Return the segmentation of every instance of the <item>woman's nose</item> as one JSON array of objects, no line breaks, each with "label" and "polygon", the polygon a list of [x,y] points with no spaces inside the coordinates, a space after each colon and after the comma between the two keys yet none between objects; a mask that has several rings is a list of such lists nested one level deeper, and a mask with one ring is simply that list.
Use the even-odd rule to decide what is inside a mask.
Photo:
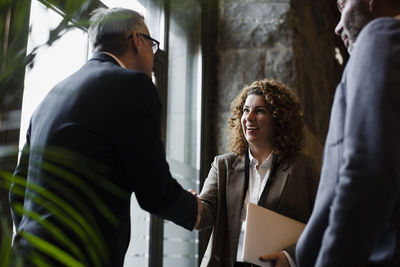
[{"label": "woman's nose", "polygon": [[247,118],[245,118],[249,121],[253,121],[254,119],[254,113],[255,112],[251,111],[247,114]]}]

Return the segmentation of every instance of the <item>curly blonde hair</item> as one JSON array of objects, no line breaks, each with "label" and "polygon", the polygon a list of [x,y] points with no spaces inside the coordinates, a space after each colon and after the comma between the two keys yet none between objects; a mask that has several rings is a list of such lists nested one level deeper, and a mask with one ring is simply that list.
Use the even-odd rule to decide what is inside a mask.
[{"label": "curly blonde hair", "polygon": [[231,107],[231,113],[229,119],[229,128],[230,132],[229,139],[231,150],[238,155],[244,155],[248,148],[248,143],[244,136],[241,124],[241,118],[243,113],[243,109],[247,96],[252,95],[258,95],[263,96],[268,110],[272,117],[274,125],[274,129],[273,146],[275,155],[280,159],[290,156],[301,150],[303,143],[303,138],[304,118],[300,103],[297,97],[288,86],[277,81],[264,79],[265,80],[256,81],[242,89],[232,102]]}]

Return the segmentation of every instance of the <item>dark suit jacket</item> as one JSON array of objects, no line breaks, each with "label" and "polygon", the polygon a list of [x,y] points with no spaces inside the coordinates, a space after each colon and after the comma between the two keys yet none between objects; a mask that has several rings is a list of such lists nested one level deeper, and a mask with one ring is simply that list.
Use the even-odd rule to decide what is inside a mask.
[{"label": "dark suit jacket", "polygon": [[400,266],[400,201],[400,82],[400,21],[392,18],[382,18],[371,21],[361,32],[348,62],[341,81],[336,90],[325,149],[320,183],[313,212],[307,225],[299,240],[296,251],[298,266],[302,267],[317,266],[331,267],[360,266],[377,263],[381,266]]},{"label": "dark suit jacket", "polygon": [[[241,225],[240,221],[242,208],[243,192],[245,182],[244,165],[244,157],[239,157],[233,153],[229,153],[216,157],[213,163],[200,195],[203,205],[203,212],[198,229],[202,229],[212,227],[213,229],[208,246],[200,266],[215,267],[225,267],[232,266],[236,259],[237,249]],[[318,180],[319,176],[312,159],[302,154],[299,154],[290,158],[282,160],[278,167],[264,204],[263,206],[274,211],[302,222],[306,223],[312,211],[314,200],[318,185]],[[294,257],[294,246],[286,250]]]},{"label": "dark suit jacket", "polygon": [[[142,73],[122,68],[118,64],[111,56],[100,53],[95,55],[81,69],[56,85],[35,111],[31,119],[24,151],[16,171],[10,193],[12,213],[19,235],[16,240],[16,246],[25,254],[33,249],[24,233],[32,234],[54,243],[68,253],[83,262],[85,266],[94,266],[97,257],[103,266],[122,266],[125,254],[130,238],[130,194],[134,192],[139,204],[143,209],[191,230],[194,225],[197,213],[197,203],[195,197],[184,189],[171,177],[165,156],[160,134],[160,119],[161,107],[157,90],[149,77]],[[39,220],[54,224],[65,233],[64,239],[68,238],[78,246],[78,250],[62,241]],[[24,195],[18,178],[26,179],[30,183],[46,189],[52,196],[41,193],[41,189],[28,186]],[[22,203],[27,212],[21,217],[17,211],[15,203]],[[60,217],[67,218],[68,225]],[[58,202],[56,198],[60,198],[62,202]]]}]

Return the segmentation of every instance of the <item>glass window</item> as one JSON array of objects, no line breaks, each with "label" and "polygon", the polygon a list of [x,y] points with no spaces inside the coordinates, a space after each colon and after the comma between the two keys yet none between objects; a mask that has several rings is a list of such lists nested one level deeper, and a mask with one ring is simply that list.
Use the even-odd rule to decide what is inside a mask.
[{"label": "glass window", "polygon": [[[45,45],[38,49],[36,55],[33,69],[27,68],[25,78],[20,133],[20,140],[19,144],[21,149],[25,141],[25,137],[31,115],[37,106],[55,84],[64,79],[80,68],[86,61],[88,57],[88,40],[87,33],[77,28],[73,28],[67,32],[59,39],[50,46]],[[45,44],[48,39],[49,31],[58,26],[62,19],[62,17],[51,9],[46,7],[37,0],[32,0],[31,5],[30,25],[31,31],[28,40],[28,45],[27,50],[29,54],[34,47]]]},{"label": "glass window", "polygon": [[143,6],[146,11],[146,14],[142,14],[145,16],[145,22],[149,30],[152,37],[160,42],[160,49],[165,50],[165,15],[164,0],[139,0],[139,3]]},{"label": "glass window", "polygon": [[[192,188],[198,191],[199,185],[200,153],[201,79],[200,24],[200,4],[196,1],[179,1],[175,5],[171,2],[171,9],[169,29],[168,62],[168,90],[166,152],[173,177],[186,189]],[[198,261],[198,231],[191,232],[177,226],[170,222],[164,221],[164,266],[196,266]]]}]

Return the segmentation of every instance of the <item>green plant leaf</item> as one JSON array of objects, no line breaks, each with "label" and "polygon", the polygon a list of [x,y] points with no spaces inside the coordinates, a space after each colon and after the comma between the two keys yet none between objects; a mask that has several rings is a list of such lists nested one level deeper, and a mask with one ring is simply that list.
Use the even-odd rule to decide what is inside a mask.
[{"label": "green plant leaf", "polygon": [[70,255],[52,244],[41,238],[26,232],[21,231],[23,232],[18,233],[27,240],[39,250],[43,252],[45,254],[51,257],[69,267],[85,267],[85,265],[80,262]]},{"label": "green plant leaf", "polygon": [[[100,266],[101,261],[107,261],[108,252],[103,239],[91,226],[84,217],[65,201],[54,194],[39,186],[28,182],[23,178],[15,176],[8,172],[0,171],[0,176],[7,180],[14,182],[15,186],[11,188],[12,192],[18,195],[30,197],[33,201],[47,210],[60,222],[75,233],[85,245],[90,257],[96,266]],[[30,189],[34,192],[25,191],[25,187]]]},{"label": "green plant leaf", "polygon": [[7,224],[4,218],[1,218],[1,230],[2,236],[1,235],[0,253],[0,266],[4,266],[4,267],[9,265],[11,249],[11,235],[10,230],[7,226]]},{"label": "green plant leaf", "polygon": [[54,238],[67,247],[72,251],[75,256],[83,262],[85,262],[85,257],[82,253],[77,245],[72,242],[68,236],[63,233],[60,229],[52,224],[48,221],[44,219],[41,215],[31,211],[25,210],[21,204],[15,204],[14,207],[15,211],[22,215],[23,214],[31,218],[40,224],[47,230],[51,233]]}]

